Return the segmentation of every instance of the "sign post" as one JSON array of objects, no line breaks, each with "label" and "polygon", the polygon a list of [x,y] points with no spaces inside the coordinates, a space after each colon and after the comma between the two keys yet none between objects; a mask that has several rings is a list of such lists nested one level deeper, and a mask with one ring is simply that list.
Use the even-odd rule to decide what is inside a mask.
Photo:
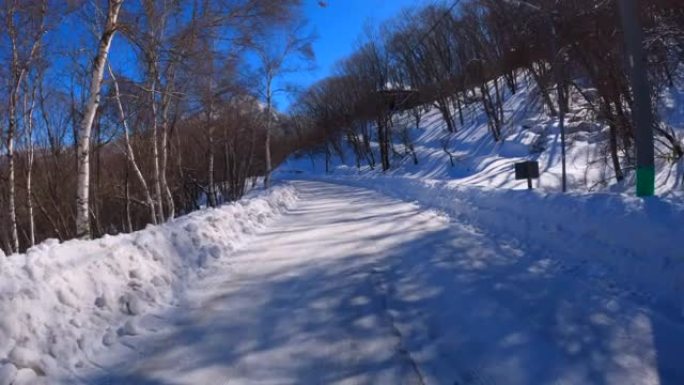
[{"label": "sign post", "polygon": [[527,162],[515,163],[515,176],[516,180],[526,179],[528,184],[528,189],[532,190],[532,179],[539,179],[539,166],[537,161],[525,161]]}]

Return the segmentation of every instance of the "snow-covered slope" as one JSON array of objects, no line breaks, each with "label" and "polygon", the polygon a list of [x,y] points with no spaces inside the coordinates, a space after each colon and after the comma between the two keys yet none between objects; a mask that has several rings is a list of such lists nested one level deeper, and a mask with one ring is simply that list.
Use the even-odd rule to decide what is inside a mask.
[{"label": "snow-covered slope", "polygon": [[214,259],[225,256],[248,241],[250,235],[292,204],[297,198],[293,187],[286,185],[236,203],[199,211],[160,226],[150,226],[142,231],[90,241],[72,240],[59,245],[56,241],[46,241],[23,254],[0,258],[0,385],[50,383],[50,379],[90,365],[90,357],[114,344],[120,336],[138,334],[138,319],[145,313],[173,305],[179,290],[211,264]]},{"label": "snow-covered slope", "polygon": [[[402,126],[408,126],[418,159],[417,165],[410,156],[394,155],[393,168],[385,174],[427,179],[456,180],[460,185],[501,188],[526,189],[526,181],[516,181],[514,177],[514,163],[524,160],[539,160],[541,176],[534,187],[551,192],[561,190],[561,144],[557,118],[550,116],[545,112],[535,84],[520,74],[520,88],[514,95],[505,90],[503,140],[496,142],[492,139],[481,104],[473,103],[464,110],[464,126],[460,124],[455,110],[458,132],[449,134],[438,111],[434,108],[426,114],[417,129],[412,116],[395,117],[395,149],[398,154],[404,154],[405,150],[398,139]],[[575,92],[572,96],[571,110],[566,119],[568,190],[576,192],[610,191],[633,195],[634,177],[626,162],[622,161],[627,177],[621,184],[616,183],[607,146],[607,127],[599,125],[589,114],[583,98]],[[675,86],[662,92],[657,111],[664,121],[674,128],[681,142],[684,135],[684,75]],[[684,198],[684,161],[674,162],[658,157],[657,164],[656,191],[659,196],[680,199]],[[304,173],[325,173],[325,161],[322,155],[310,156],[304,152],[288,159],[280,168],[280,174]],[[357,169],[351,149],[345,148],[344,160],[336,156],[331,161],[333,174],[355,174],[378,173],[377,167],[373,172],[365,165]],[[445,150],[445,146],[453,156],[452,160]]]}]

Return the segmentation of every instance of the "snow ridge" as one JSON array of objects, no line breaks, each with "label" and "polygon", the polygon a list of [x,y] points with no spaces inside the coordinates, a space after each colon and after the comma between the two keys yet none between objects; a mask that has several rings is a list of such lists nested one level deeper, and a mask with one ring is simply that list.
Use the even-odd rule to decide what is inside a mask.
[{"label": "snow ridge", "polygon": [[99,351],[113,345],[120,336],[137,334],[140,330],[138,322],[142,315],[161,308],[176,305],[178,293],[189,281],[211,265],[214,260],[228,256],[247,242],[252,234],[261,229],[276,216],[291,207],[298,198],[293,186],[284,184],[232,204],[196,212],[159,226],[150,226],[135,233],[110,236],[91,241],[73,240],[60,244],[55,240],[48,240],[22,254],[0,259],[0,385],[48,383],[48,378],[67,375],[90,364],[89,358]]}]

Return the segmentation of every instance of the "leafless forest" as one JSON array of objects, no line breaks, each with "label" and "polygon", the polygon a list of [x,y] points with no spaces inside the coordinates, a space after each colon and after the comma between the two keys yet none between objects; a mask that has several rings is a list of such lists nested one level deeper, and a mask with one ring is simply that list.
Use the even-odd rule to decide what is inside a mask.
[{"label": "leafless forest", "polygon": [[[630,115],[633,100],[625,58],[625,47],[618,0],[536,0],[526,1],[482,0],[463,0],[409,10],[387,23],[367,31],[363,42],[354,54],[340,64],[336,75],[321,81],[302,94],[294,108],[296,120],[304,132],[315,132],[316,150],[329,156],[342,156],[341,139],[353,146],[357,165],[390,168],[389,159],[398,152],[393,145],[406,141],[405,128],[394,124],[392,116],[401,111],[409,111],[418,127],[424,112],[434,107],[441,113],[445,127],[453,133],[464,125],[464,108],[477,104],[485,111],[493,141],[500,141],[504,123],[503,92],[516,93],[521,74],[537,85],[539,99],[549,115],[556,116],[560,112],[582,112],[592,120],[610,127],[605,145],[607,156],[618,181],[624,179],[625,170],[634,168],[634,130]],[[659,91],[681,78],[684,59],[684,7],[679,0],[645,0],[637,2],[645,36],[652,95],[654,102]],[[684,152],[672,128],[659,120],[654,128],[661,153],[656,155],[674,162],[681,158]],[[414,94],[394,96],[393,100],[384,100],[376,91],[389,89],[414,90]],[[411,143],[403,143],[408,153],[399,156],[414,156]],[[380,160],[370,144],[377,141]]]},{"label": "leafless forest", "polygon": [[210,206],[241,197],[255,176],[262,175],[284,157],[290,147],[286,117],[276,112],[272,100],[274,80],[294,67],[289,63],[311,61],[311,38],[303,31],[298,0],[111,0],[105,1],[3,0],[0,9],[0,107],[2,158],[0,162],[0,246],[7,253],[23,250],[47,238],[67,239],[133,231],[195,210],[203,201]]},{"label": "leafless forest", "polygon": [[[520,73],[537,83],[540,98],[551,116],[571,109],[570,101],[579,97],[595,119],[611,127],[606,146],[617,181],[634,163],[634,131],[629,115],[633,100],[624,63],[624,47],[617,0],[530,0],[527,4],[497,0],[466,0],[410,9],[390,22],[369,29],[355,53],[339,64],[336,74],[300,92],[288,115],[275,109],[276,79],[312,61],[311,37],[303,26],[297,0],[70,0],[3,0],[0,12],[0,121],[3,158],[0,162],[0,246],[7,253],[21,251],[47,238],[67,239],[133,231],[196,210],[202,201],[211,206],[241,197],[257,176],[264,176],[266,187],[273,167],[298,148],[341,154],[342,138],[353,145],[357,163],[388,169],[394,142],[410,140],[391,121],[395,110],[410,110],[418,126],[426,105],[438,108],[449,131],[457,131],[463,124],[463,107],[480,103],[486,112],[493,140],[499,140],[503,123],[502,95],[505,89],[515,94]],[[640,2],[654,100],[659,90],[678,80],[684,58],[684,8],[679,0],[649,0]],[[676,162],[684,153],[672,129],[658,121],[657,140],[668,150],[657,155]],[[390,87],[419,91],[390,105],[379,101],[377,91]],[[65,28],[79,32],[73,41],[63,41]],[[379,160],[371,149],[371,140],[379,143]]]}]

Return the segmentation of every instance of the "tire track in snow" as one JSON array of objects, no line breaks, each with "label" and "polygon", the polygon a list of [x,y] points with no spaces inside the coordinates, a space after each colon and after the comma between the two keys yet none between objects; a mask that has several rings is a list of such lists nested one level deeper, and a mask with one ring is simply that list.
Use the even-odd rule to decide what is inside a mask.
[{"label": "tire track in snow", "polygon": [[383,275],[383,271],[377,267],[371,269],[370,278],[376,295],[379,297],[384,317],[387,323],[391,329],[392,333],[397,339],[397,344],[396,348],[399,355],[406,360],[417,378],[417,385],[427,385],[424,377],[418,365],[408,349],[405,347],[402,333],[396,325],[395,320],[389,309],[388,302],[388,298],[389,290],[387,282]]}]

